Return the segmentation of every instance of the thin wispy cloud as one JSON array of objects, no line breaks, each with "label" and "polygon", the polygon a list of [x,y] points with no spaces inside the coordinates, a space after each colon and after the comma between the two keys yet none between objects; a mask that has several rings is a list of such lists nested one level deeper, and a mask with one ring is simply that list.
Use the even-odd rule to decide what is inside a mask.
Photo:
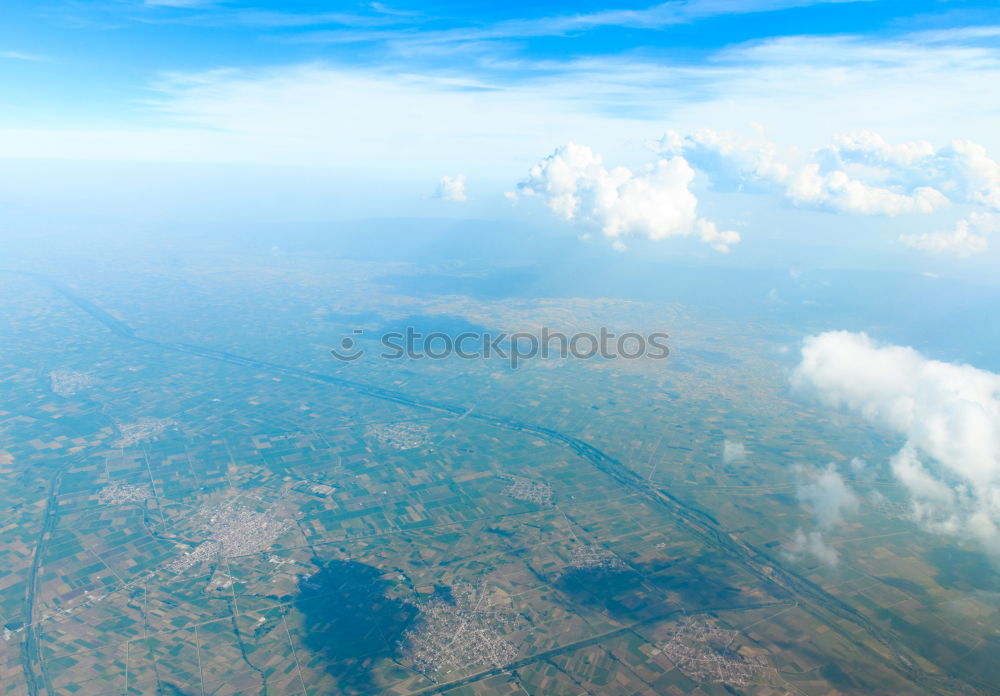
[{"label": "thin wispy cloud", "polygon": [[150,7],[194,8],[212,7],[219,4],[217,0],[143,0],[143,5]]},{"label": "thin wispy cloud", "polygon": [[380,14],[402,17],[417,17],[424,16],[422,12],[407,10],[401,10],[380,2],[371,2],[367,5]]},{"label": "thin wispy cloud", "polygon": [[987,40],[1000,38],[1000,25],[988,25],[986,26],[958,27],[953,28],[923,31],[918,34],[921,41],[928,43],[938,43],[971,42],[979,40]]},{"label": "thin wispy cloud", "polygon": [[18,51],[13,51],[5,50],[0,52],[0,59],[17,60],[31,62],[50,62],[50,58],[36,54]]},{"label": "thin wispy cloud", "polygon": [[[962,135],[983,145],[995,157],[1000,147],[992,112],[998,107],[988,86],[1000,81],[1000,51],[987,47],[921,43],[904,37],[882,42],[858,36],[781,38],[726,48],[700,64],[620,56],[562,61],[485,58],[443,68],[428,68],[410,61],[388,62],[374,69],[317,62],[248,70],[237,67],[179,74],[157,81],[146,111],[137,111],[127,147],[105,149],[103,157],[158,158],[159,145],[136,148],[137,131],[167,122],[173,139],[198,128],[198,146],[183,149],[199,160],[313,162],[350,152],[364,162],[405,155],[428,166],[421,176],[440,177],[442,171],[459,171],[480,178],[465,162],[472,152],[479,162],[491,162],[510,187],[533,162],[569,140],[586,144],[611,161],[634,167],[645,163],[634,156],[645,142],[659,137],[670,128],[686,134],[705,128],[742,132],[755,121],[780,134],[782,146],[810,150],[825,145],[830,135],[871,129],[891,142],[926,140],[943,144],[956,137],[954,123],[962,123]],[[48,146],[59,133],[36,139],[0,132],[0,142],[27,157],[33,141]],[[73,138],[66,143],[66,156],[83,156],[96,140]],[[909,104],[922,103],[923,119],[915,123]],[[937,85],[933,102],[921,99],[929,84]],[[243,141],[235,153],[225,142],[235,135]],[[215,132],[218,147],[203,147]]]},{"label": "thin wispy cloud", "polygon": [[406,46],[492,41],[552,36],[565,36],[605,28],[656,30],[718,16],[763,13],[823,4],[865,2],[869,0],[687,0],[663,3],[645,8],[606,10],[588,13],[557,15],[528,19],[505,20],[486,26],[461,26],[431,31],[379,32],[363,32],[357,33],[326,31],[303,33],[288,40],[307,42],[368,42],[379,41]]},{"label": "thin wispy cloud", "polygon": [[341,12],[291,12],[245,9],[221,9],[211,12],[202,12],[179,15],[148,17],[142,19],[146,22],[155,22],[220,27],[242,27],[265,30],[292,30],[316,27],[343,27],[349,29],[391,27],[401,25],[412,26],[416,20],[412,17],[401,17],[397,15],[376,12],[368,14]]},{"label": "thin wispy cloud", "polygon": [[303,29],[336,28],[347,30],[399,27],[419,27],[423,14],[413,12],[400,12],[379,3],[373,3],[346,10],[328,10],[296,9],[294,4],[287,5],[287,9],[266,9],[223,0],[140,0],[133,3],[94,3],[89,5],[75,2],[68,3],[60,19],[80,28],[124,28],[131,24],[227,28],[238,30],[262,31],[266,30],[295,32]]}]

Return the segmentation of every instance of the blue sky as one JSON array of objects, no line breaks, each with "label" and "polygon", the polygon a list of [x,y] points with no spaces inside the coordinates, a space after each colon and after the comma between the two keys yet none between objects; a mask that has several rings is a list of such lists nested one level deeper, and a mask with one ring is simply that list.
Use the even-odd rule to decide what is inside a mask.
[{"label": "blue sky", "polygon": [[[986,268],[996,260],[988,238],[995,226],[990,165],[948,143],[971,140],[993,161],[1000,155],[997,119],[1000,108],[1000,13],[993,2],[935,1],[692,0],[651,5],[617,2],[462,3],[201,2],[194,0],[6,2],[0,24],[0,198],[15,225],[57,196],[69,210],[145,220],[181,195],[208,218],[248,215],[281,219],[280,202],[290,200],[317,220],[378,214],[536,219],[546,213],[554,230],[599,239],[626,253],[633,238],[671,243],[673,237],[698,237],[721,253],[739,254],[730,231],[744,240],[801,224],[827,230],[845,220],[843,238],[868,249],[873,238],[885,254]],[[656,144],[672,131],[680,139],[701,131],[739,136],[739,140],[689,140],[670,149]],[[881,138],[853,150],[831,139],[863,131]],[[916,162],[892,149],[923,141],[931,146]],[[726,196],[722,181],[738,164],[742,179]],[[588,148],[572,162],[560,148],[571,142]],[[127,203],[107,195],[114,188],[132,191]],[[567,165],[575,172],[570,185],[556,177]],[[918,193],[929,187],[939,191],[943,200]],[[761,156],[779,164],[762,171]],[[533,180],[532,166],[549,167]],[[832,173],[845,170],[846,185]]]},{"label": "blue sky", "polygon": [[6,2],[0,29],[0,76],[6,89],[0,123],[11,125],[37,124],[96,125],[148,122],[157,115],[143,106],[163,74],[198,73],[215,69],[248,69],[317,62],[348,68],[380,70],[423,70],[432,74],[507,83],[559,72],[567,62],[595,59],[617,59],[697,65],[728,46],[788,36],[829,36],[849,34],[887,41],[913,32],[995,25],[1000,19],[995,2],[952,0],[696,0],[649,5],[624,2],[412,3],[255,2],[182,0],[123,0]]}]

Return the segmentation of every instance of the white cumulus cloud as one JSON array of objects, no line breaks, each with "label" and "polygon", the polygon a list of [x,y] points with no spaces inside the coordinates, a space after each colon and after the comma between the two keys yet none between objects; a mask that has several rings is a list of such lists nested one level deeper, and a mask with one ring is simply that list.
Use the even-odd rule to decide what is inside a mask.
[{"label": "white cumulus cloud", "polygon": [[637,172],[625,167],[605,168],[601,156],[586,146],[571,143],[557,149],[533,167],[518,185],[515,196],[540,197],[557,216],[582,226],[596,228],[605,236],[621,243],[623,237],[635,236],[655,240],[671,237],[695,235],[718,251],[725,252],[741,238],[735,231],[720,231],[715,224],[697,216],[697,199],[690,189],[694,171],[683,156],[663,158]]},{"label": "white cumulus cloud", "polygon": [[436,189],[435,196],[444,200],[460,202],[467,200],[465,178],[463,174],[458,174],[453,177],[448,175],[442,176]]},{"label": "white cumulus cloud", "polygon": [[938,149],[923,140],[891,146],[879,135],[869,132],[861,132],[847,136],[837,137],[832,145],[819,152],[820,157],[828,158],[832,166],[846,169],[855,166],[867,167],[871,173],[901,186],[927,185],[936,187],[952,200],[978,204],[1000,211],[1000,165],[988,156],[985,147],[967,140],[956,140]]},{"label": "white cumulus cloud", "polygon": [[918,186],[906,191],[898,186],[877,185],[866,181],[846,167],[829,166],[829,153],[823,150],[802,162],[791,156],[783,156],[777,145],[762,138],[746,138],[733,134],[703,129],[684,137],[670,131],[656,144],[659,151],[683,154],[700,169],[706,172],[715,185],[725,190],[767,191],[780,193],[797,205],[848,213],[894,215],[907,212],[931,212],[948,204],[948,198],[930,186]]},{"label": "white cumulus cloud", "polygon": [[739,463],[745,461],[746,455],[744,445],[740,442],[727,440],[723,442],[723,459],[726,464],[735,463]]},{"label": "white cumulus cloud", "polygon": [[806,532],[799,528],[787,548],[790,555],[797,556],[805,554],[811,556],[824,565],[833,566],[837,565],[839,561],[839,554],[825,539],[822,533],[817,531]]},{"label": "white cumulus cloud", "polygon": [[802,358],[792,377],[793,387],[831,406],[857,413],[872,424],[903,436],[906,444],[889,462],[896,479],[907,488],[913,503],[914,518],[933,531],[978,538],[988,550],[1000,553],[1000,375],[965,365],[959,365],[928,359],[911,348],[878,344],[866,335],[841,331],[824,333],[807,339],[802,349]]},{"label": "white cumulus cloud", "polygon": [[983,146],[967,141],[955,141],[939,149],[924,141],[890,144],[878,134],[866,131],[835,137],[832,143],[803,157],[793,152],[783,153],[777,145],[761,137],[752,138],[704,129],[685,136],[670,131],[653,146],[660,152],[683,155],[698,168],[705,171],[716,186],[725,189],[778,192],[796,205],[845,213],[872,215],[927,214],[944,208],[954,202],[976,204],[1000,210],[1000,165],[988,157]]},{"label": "white cumulus cloud", "polygon": [[939,148],[924,140],[892,144],[877,134],[866,130],[833,138],[831,143],[804,156],[793,151],[785,151],[761,136],[749,137],[706,129],[683,136],[672,130],[652,145],[661,154],[684,157],[695,168],[705,172],[717,190],[777,194],[798,206],[848,214],[873,215],[931,214],[955,204],[971,206],[978,210],[955,224],[951,231],[900,235],[902,243],[928,253],[952,253],[965,257],[985,250],[988,245],[985,235],[998,226],[991,211],[1000,211],[1000,164],[989,157],[984,146],[959,139]]},{"label": "white cumulus cloud", "polygon": [[994,214],[972,213],[969,217],[959,220],[951,231],[945,232],[932,232],[917,234],[902,234],[899,240],[911,248],[924,252],[934,254],[948,253],[963,257],[985,252],[989,245],[987,237],[1000,227],[1000,222]]},{"label": "white cumulus cloud", "polygon": [[828,530],[842,523],[845,516],[857,510],[858,499],[832,465],[825,469],[807,473],[807,480],[800,484],[797,491],[798,499],[812,509],[818,526],[824,530]]},{"label": "white cumulus cloud", "polygon": [[843,523],[846,516],[855,512],[858,507],[858,499],[835,468],[831,465],[824,469],[817,470],[799,469],[803,477],[797,488],[797,498],[810,508],[815,520],[815,529],[807,532],[799,527],[787,548],[788,552],[794,556],[805,554],[810,555],[823,564],[833,566],[839,562],[839,554],[826,540],[824,535]]}]

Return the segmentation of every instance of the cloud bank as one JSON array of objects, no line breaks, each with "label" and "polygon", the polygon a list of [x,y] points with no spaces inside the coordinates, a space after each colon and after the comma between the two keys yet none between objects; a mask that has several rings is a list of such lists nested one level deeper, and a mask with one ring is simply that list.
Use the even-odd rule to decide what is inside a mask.
[{"label": "cloud bank", "polygon": [[782,152],[776,144],[761,137],[750,138],[705,128],[685,137],[671,130],[653,146],[661,154],[685,157],[694,167],[705,172],[717,190],[778,194],[796,206],[845,214],[898,216],[908,214],[928,215],[957,204],[980,209],[957,222],[953,231],[902,235],[900,240],[912,248],[932,253],[950,252],[965,256],[984,251],[988,245],[986,236],[998,226],[990,212],[1000,211],[1000,165],[988,156],[984,147],[974,142],[957,140],[937,149],[926,140],[892,144],[869,130],[833,138],[832,143],[803,157],[793,152]]},{"label": "cloud bank", "polygon": [[725,252],[741,238],[734,231],[719,231],[715,224],[697,216],[697,199],[690,189],[695,173],[683,156],[662,158],[636,172],[621,166],[610,169],[604,167],[602,157],[586,146],[570,143],[559,148],[531,168],[526,178],[520,181],[512,197],[539,197],[556,215],[585,229],[597,228],[605,237],[613,239],[618,247],[623,247],[622,238],[633,236],[653,240],[694,235],[717,251]]},{"label": "cloud bank", "polygon": [[805,340],[801,360],[792,377],[793,388],[830,406],[856,413],[871,424],[903,436],[906,442],[890,463],[893,474],[911,495],[913,518],[931,531],[978,539],[988,550],[1000,554],[1000,375],[965,365],[957,365],[929,359],[911,348],[878,344],[866,335],[840,331],[820,334]]}]

